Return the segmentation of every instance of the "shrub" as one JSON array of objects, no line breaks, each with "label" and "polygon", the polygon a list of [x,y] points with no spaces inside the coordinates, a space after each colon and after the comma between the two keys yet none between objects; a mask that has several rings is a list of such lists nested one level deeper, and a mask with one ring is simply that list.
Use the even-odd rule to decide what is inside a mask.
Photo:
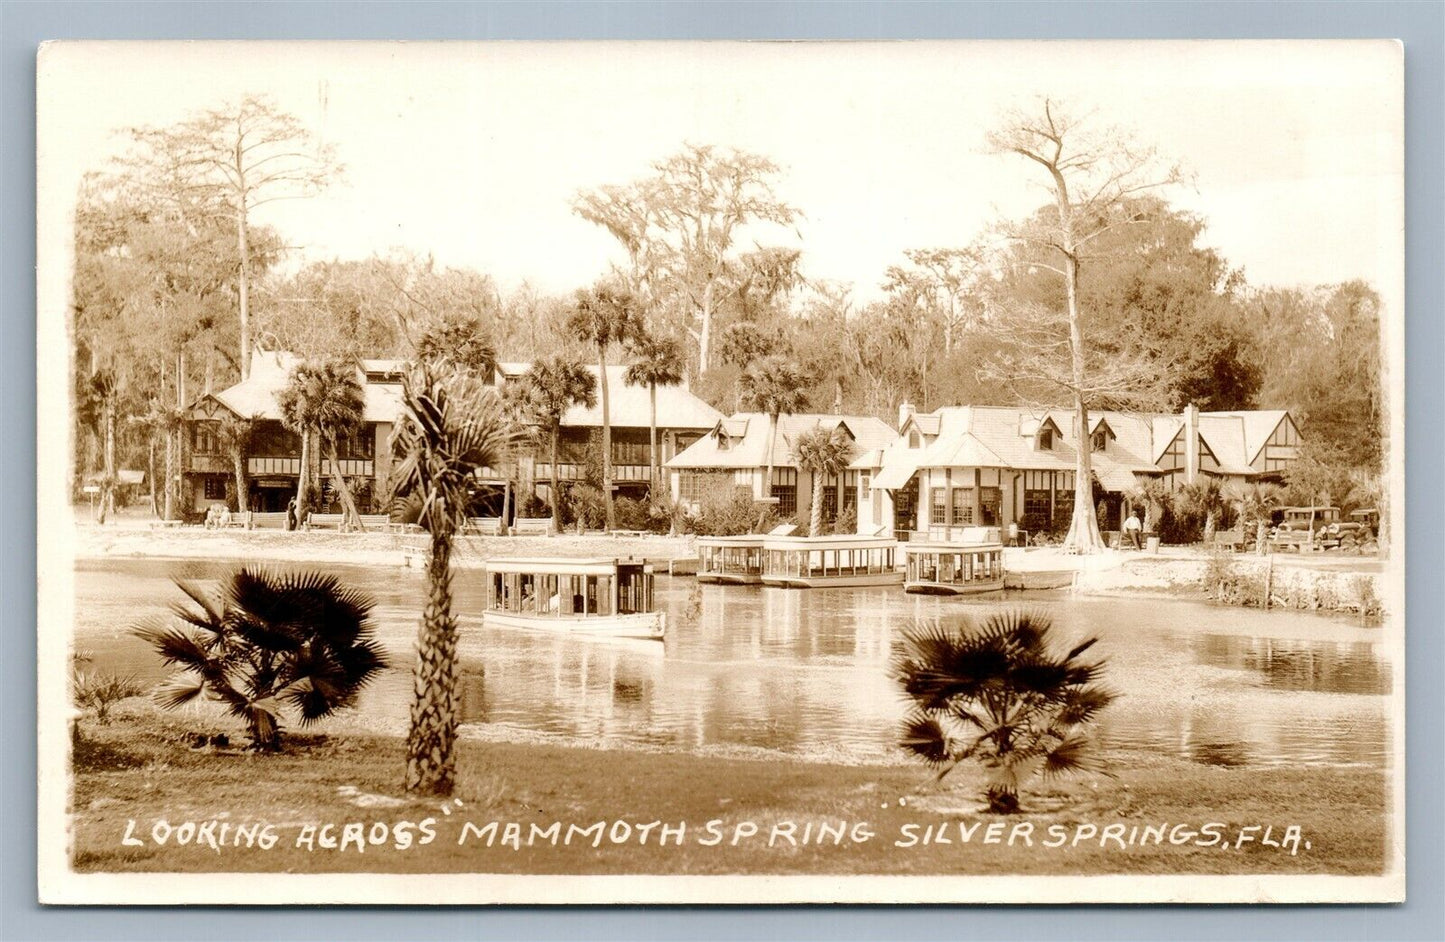
[{"label": "shrub", "polygon": [[596,529],[606,525],[606,511],[605,498],[601,488],[585,483],[577,483],[568,491],[564,507],[567,511],[564,516],[565,522],[576,524],[586,529]]},{"label": "shrub", "polygon": [[698,510],[684,521],[689,532],[704,535],[735,535],[753,532],[763,515],[765,524],[772,516],[771,512],[762,515],[749,490],[737,487],[730,480],[709,486],[698,501]]},{"label": "shrub", "polygon": [[614,512],[618,528],[626,530],[652,530],[654,523],[649,502],[626,497],[619,497],[614,502]]},{"label": "shrub", "polygon": [[94,712],[97,720],[103,724],[108,723],[110,709],[116,702],[141,695],[144,691],[133,674],[121,675],[76,669],[73,673],[71,681],[72,695],[78,708]]},{"label": "shrub", "polygon": [[857,530],[857,511],[855,506],[849,505],[839,514],[833,525],[833,533],[838,534],[854,534]]},{"label": "shrub", "polygon": [[386,665],[380,646],[374,639],[370,614],[374,604],[368,596],[343,586],[333,575],[307,572],[280,574],[247,567],[236,571],[213,595],[192,582],[176,580],[177,585],[199,609],[176,605],[173,610],[176,622],[141,626],[135,632],[155,649],[165,663],[181,669],[156,695],[162,707],[172,709],[204,696],[225,703],[231,714],[245,721],[254,748],[265,752],[280,749],[283,708],[294,708],[303,727],[353,703],[361,690]]},{"label": "shrub", "polygon": [[1019,811],[1018,791],[1023,781],[1037,772],[1047,776],[1080,772],[1095,767],[1087,727],[1116,696],[1098,685],[1104,662],[1085,662],[1080,658],[1098,639],[1090,638],[1061,654],[1053,651],[1050,620],[1037,612],[1013,611],[991,615],[979,626],[965,616],[951,623],[919,624],[904,633],[902,652],[894,659],[892,674],[914,705],[905,723],[900,745],[939,770],[940,779],[962,762],[976,760],[990,772],[985,795],[990,813],[1009,814]]}]

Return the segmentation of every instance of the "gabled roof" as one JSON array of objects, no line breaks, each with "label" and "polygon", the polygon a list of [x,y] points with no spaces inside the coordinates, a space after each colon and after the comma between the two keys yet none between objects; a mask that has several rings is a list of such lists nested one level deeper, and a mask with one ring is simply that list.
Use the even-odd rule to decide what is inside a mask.
[{"label": "gabled roof", "polygon": [[[676,386],[658,386],[657,391],[657,424],[658,428],[704,431],[714,428],[723,414],[692,393],[685,382]],[[650,428],[651,400],[648,387],[630,385],[625,382],[626,364],[608,364],[609,424],[614,428]],[[563,417],[562,427],[601,427],[601,392],[599,383],[596,405],[591,408],[572,406]],[[514,381],[524,375],[531,367],[530,362],[508,361],[498,363],[497,369],[504,382]],[[596,380],[600,375],[596,364],[585,364]]]},{"label": "gabled roof", "polygon": [[[211,396],[240,417],[281,420],[281,411],[275,395],[285,387],[290,371],[302,360],[290,352],[253,352],[250,374],[246,379]],[[363,421],[370,423],[392,423],[400,413],[400,389],[394,384],[375,384],[366,382],[364,372],[359,368],[357,378],[362,385],[363,399]],[[362,361],[376,363],[393,361]]]},{"label": "gabled roof", "polygon": [[[760,468],[768,465],[769,417],[760,413],[737,413],[716,423],[712,431],[667,462],[666,467],[677,469],[731,469]],[[874,417],[808,413],[783,415],[778,418],[776,441],[773,446],[771,463],[775,467],[798,467],[790,454],[793,444],[803,432],[816,428],[840,429],[852,437],[859,452],[866,453],[882,449],[897,440],[897,433],[885,423]],[[720,447],[718,436],[721,431],[733,439],[727,447]]]},{"label": "gabled roof", "polygon": [[[875,486],[893,489],[904,486],[919,468],[994,467],[1022,470],[1072,471],[1076,466],[1078,444],[1073,410],[1040,411],[1021,407],[972,406],[943,408],[930,415],[940,428],[937,438],[921,448],[908,448],[904,437],[878,453],[862,455],[852,466],[876,470]],[[1181,416],[1099,411],[1090,414],[1091,433],[1105,428],[1110,436],[1104,450],[1092,452],[1092,469],[1108,490],[1125,490],[1135,485],[1135,474],[1150,475],[1158,473],[1157,461],[1184,428]],[[1213,455],[1224,474],[1253,474],[1246,457],[1252,437],[1257,437],[1261,448],[1286,414],[1277,411],[1252,413],[1207,413],[1200,416],[1201,450]],[[1050,426],[1056,431],[1051,449],[1036,448],[1038,430]]]},{"label": "gabled roof", "polygon": [[1243,426],[1244,465],[1248,466],[1256,460],[1271,436],[1288,415],[1287,410],[1249,410],[1234,412],[1212,412],[1200,413],[1202,431],[1204,419],[1231,418],[1238,419]]}]

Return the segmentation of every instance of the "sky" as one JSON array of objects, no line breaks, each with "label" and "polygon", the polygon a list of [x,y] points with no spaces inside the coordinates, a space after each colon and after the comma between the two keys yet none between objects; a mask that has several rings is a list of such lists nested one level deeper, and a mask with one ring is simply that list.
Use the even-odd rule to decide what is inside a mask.
[{"label": "sky", "polygon": [[686,142],[739,148],[765,155],[781,166],[775,190],[804,214],[795,233],[749,229],[743,243],[801,245],[805,276],[854,284],[859,300],[877,296],[884,271],[912,247],[964,246],[997,218],[1023,216],[1046,200],[1039,171],[1021,158],[989,153],[984,137],[1004,110],[1048,94],[1184,164],[1191,182],[1164,192],[1173,204],[1207,220],[1203,242],[1217,249],[1255,285],[1327,284],[1360,277],[1386,289],[1403,267],[1402,59],[1394,42],[1138,43],[986,42],[810,43],[82,43],[49,45],[41,55],[39,79],[39,194],[42,222],[69,211],[80,175],[122,148],[127,126],[164,125],[249,92],[269,95],[334,147],[346,173],[319,198],[262,206],[256,220],[278,226],[303,259],[350,259],[399,249],[489,273],[505,291],[527,282],[547,294],[588,284],[623,256],[609,235],[572,213],[569,202],[580,189],[635,180]]}]

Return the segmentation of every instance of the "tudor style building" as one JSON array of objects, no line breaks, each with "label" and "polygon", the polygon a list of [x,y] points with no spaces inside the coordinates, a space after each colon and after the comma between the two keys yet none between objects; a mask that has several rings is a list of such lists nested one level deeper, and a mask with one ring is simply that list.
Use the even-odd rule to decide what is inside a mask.
[{"label": "tudor style building", "polygon": [[[651,394],[648,388],[625,383],[626,364],[608,365],[609,410],[613,482],[617,496],[648,497],[652,487],[650,441]],[[656,391],[656,423],[661,466],[703,436],[724,416],[690,391],[685,382],[677,386],[659,386]],[[573,406],[563,416],[559,446],[558,480],[561,486],[585,479],[589,463],[598,463],[602,420],[599,388],[597,405],[593,407]],[[524,487],[533,487],[541,496],[549,497],[551,474],[549,445],[542,441],[533,459],[524,462]],[[520,379],[531,366],[527,362],[499,363],[496,382],[505,384]],[[587,367],[596,378],[599,369],[594,363]]]},{"label": "tudor style building", "polygon": [[[717,422],[704,436],[667,462],[673,499],[695,509],[707,489],[721,481],[746,490],[757,500],[763,499],[770,434],[768,416],[761,413],[738,413]],[[894,429],[875,417],[826,414],[792,414],[779,416],[772,448],[772,493],[779,515],[789,517],[810,505],[815,484],[812,473],[800,467],[792,455],[793,442],[804,432],[818,427],[837,430],[852,440],[859,454],[880,450],[897,438]],[[832,518],[857,503],[859,474],[851,468],[837,480],[819,482],[826,520]]]},{"label": "tudor style building", "polygon": [[[887,446],[866,452],[852,463],[858,473],[859,533],[890,531],[904,539],[919,534],[947,540],[964,527],[1021,525],[1052,526],[1072,515],[1078,439],[1073,411],[981,406],[950,407],[919,415],[906,403],[900,410],[900,435]],[[1226,480],[1267,480],[1277,478],[1297,455],[1301,434],[1285,410],[1203,413],[1191,406],[1179,415],[1145,415],[1106,411],[1091,414],[1089,430],[1096,497],[1103,505],[1102,529],[1119,529],[1129,494],[1148,479],[1161,479],[1175,489],[1206,475]]]},{"label": "tudor style building", "polygon": [[[186,509],[197,511],[223,501],[235,508],[233,459],[223,448],[219,424],[224,417],[253,419],[251,439],[244,458],[251,510],[282,511],[297,489],[301,453],[299,437],[282,427],[277,395],[300,358],[288,352],[254,352],[249,378],[225,390],[198,398],[186,412],[186,445],[181,467],[187,494]],[[391,431],[400,412],[403,360],[366,359],[359,362],[357,377],[362,384],[364,403],[362,430],[337,448],[341,474],[349,480],[365,512],[369,502],[375,511],[389,484]],[[649,493],[651,458],[649,448],[650,395],[647,389],[625,384],[625,365],[608,368],[614,478],[618,494],[642,497]],[[664,462],[709,431],[723,416],[683,386],[657,389],[657,423],[660,448]],[[560,482],[581,481],[600,441],[601,406],[591,408],[573,407],[562,420]],[[552,475],[545,442],[534,455],[523,455],[513,476],[523,494],[535,489],[546,495]],[[528,369],[529,363],[499,363],[491,381],[498,386],[518,380]],[[312,455],[312,479],[329,487],[330,462],[318,455]],[[507,476],[498,470],[483,469],[481,482],[503,489]]]}]

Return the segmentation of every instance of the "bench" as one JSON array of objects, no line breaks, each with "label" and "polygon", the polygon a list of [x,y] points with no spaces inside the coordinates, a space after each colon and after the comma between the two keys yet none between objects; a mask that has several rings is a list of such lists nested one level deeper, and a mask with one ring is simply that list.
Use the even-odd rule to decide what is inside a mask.
[{"label": "bench", "polygon": [[287,523],[287,514],[283,512],[249,512],[247,516],[246,525],[248,529],[286,529]]},{"label": "bench", "polygon": [[645,535],[646,531],[640,530],[618,529],[608,531],[608,535],[616,537],[641,537]]},{"label": "bench", "polygon": [[304,529],[340,529],[345,518],[343,514],[317,513],[313,512],[308,514]]},{"label": "bench", "polygon": [[364,532],[368,531],[377,532],[386,532],[390,530],[392,525],[389,515],[385,514],[360,514],[359,517],[361,530]]},{"label": "bench", "polygon": [[549,536],[553,534],[552,521],[550,517],[536,518],[519,517],[513,522],[512,531],[515,535],[540,535]]},{"label": "bench", "polygon": [[464,527],[464,533],[485,536],[501,536],[503,529],[501,517],[469,517]]}]

